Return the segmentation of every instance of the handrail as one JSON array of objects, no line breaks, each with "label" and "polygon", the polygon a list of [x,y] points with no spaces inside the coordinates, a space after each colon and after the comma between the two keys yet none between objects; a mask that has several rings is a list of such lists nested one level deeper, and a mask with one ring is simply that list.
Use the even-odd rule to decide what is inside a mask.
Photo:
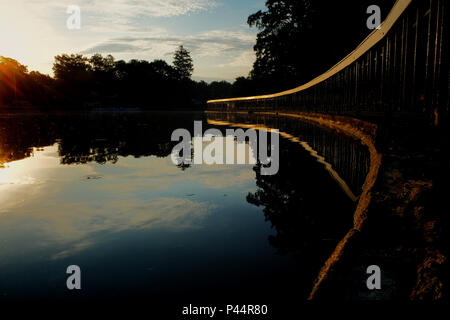
[{"label": "handrail", "polygon": [[330,69],[307,83],[292,89],[272,94],[268,94],[264,95],[243,97],[220,99],[210,100],[206,102],[208,103],[227,102],[260,99],[274,98],[302,91],[311,87],[329,78],[344,69],[359,58],[371,48],[385,37],[385,36],[412,1],[413,0],[397,0],[393,7],[386,18],[382,23],[378,29],[374,29],[355,49],[339,62],[332,67]]},{"label": "handrail", "polygon": [[349,115],[359,117],[413,117],[435,125],[447,125],[450,111],[448,86],[450,53],[449,40],[449,20],[448,0],[397,0],[390,12],[379,28],[373,31],[350,53],[326,72],[306,83],[293,89],[271,94],[211,100],[207,101],[207,110],[232,112],[237,111],[257,111],[294,112]]}]

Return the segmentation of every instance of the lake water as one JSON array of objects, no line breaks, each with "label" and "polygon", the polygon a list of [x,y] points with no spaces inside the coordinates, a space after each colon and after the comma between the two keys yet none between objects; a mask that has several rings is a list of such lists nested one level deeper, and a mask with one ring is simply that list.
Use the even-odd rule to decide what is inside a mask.
[{"label": "lake water", "polygon": [[[198,300],[217,301],[235,301],[240,299],[246,303],[269,303],[275,300],[294,299],[300,302],[306,298],[321,267],[338,242],[351,226],[355,202],[368,164],[363,148],[354,141],[306,124],[300,125],[298,120],[237,119],[215,116],[209,120],[201,113],[184,114],[138,113],[105,114],[62,116],[5,116],[0,118],[0,300],[51,299],[149,298],[187,303]],[[224,130],[231,122],[264,123],[293,135],[325,155],[321,160],[302,144],[286,135],[280,138],[280,171],[274,176],[261,176],[257,165],[194,165],[183,167],[174,165],[170,159],[171,150],[176,143],[170,141],[172,131],[177,128],[192,130],[194,120],[203,121],[204,128],[215,127]],[[82,273],[82,289],[70,291],[66,288],[66,268],[70,265],[79,265]],[[349,181],[346,189],[327,167],[327,163],[335,164],[334,168],[343,180]],[[355,172],[353,156],[365,157],[364,167]]]}]

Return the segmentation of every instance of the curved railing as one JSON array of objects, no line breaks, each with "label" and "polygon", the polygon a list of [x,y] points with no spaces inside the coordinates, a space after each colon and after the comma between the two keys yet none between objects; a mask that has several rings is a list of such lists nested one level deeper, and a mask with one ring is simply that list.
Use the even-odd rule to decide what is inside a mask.
[{"label": "curved railing", "polygon": [[296,88],[278,93],[257,96],[212,100],[208,101],[208,110],[233,111],[251,110],[256,111],[288,111],[345,114],[391,115],[396,113],[405,114],[426,114],[427,118],[437,124],[440,118],[447,118],[449,106],[448,99],[448,21],[447,4],[445,0],[397,0],[384,22],[376,29],[353,51],[329,70],[307,83]]}]

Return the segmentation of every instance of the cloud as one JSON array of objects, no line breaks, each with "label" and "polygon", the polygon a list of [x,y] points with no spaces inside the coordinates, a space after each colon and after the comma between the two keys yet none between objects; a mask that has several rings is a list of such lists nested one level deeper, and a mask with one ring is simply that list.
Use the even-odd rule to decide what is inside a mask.
[{"label": "cloud", "polygon": [[114,37],[107,40],[92,44],[87,48],[79,52],[83,54],[92,54],[96,53],[111,54],[120,59],[126,59],[134,58],[150,60],[155,59],[164,59],[169,62],[178,46],[182,45],[190,51],[193,58],[195,67],[194,75],[198,78],[219,78],[231,80],[240,75],[246,75],[250,69],[255,59],[253,48],[256,35],[252,33],[244,31],[224,30],[212,30],[185,36],[175,34],[171,34],[162,29],[152,29],[149,34],[136,34]]},{"label": "cloud", "polygon": [[80,53],[113,53],[129,51],[155,53],[157,50],[161,58],[171,56],[177,47],[182,44],[189,50],[194,57],[220,57],[235,61],[235,65],[237,65],[236,59],[242,59],[243,56],[248,57],[250,49],[253,45],[255,40],[255,35],[243,32],[220,30],[215,30],[187,36],[162,34],[158,36],[146,36],[142,37],[134,36],[121,37],[113,38],[105,42],[93,45]]},{"label": "cloud", "polygon": [[[123,33],[127,32],[148,33],[155,29],[154,23],[156,18],[163,18],[178,17],[184,15],[206,11],[219,5],[215,0],[78,0],[73,2],[69,2],[57,0],[15,0],[15,2],[2,11],[7,17],[14,13],[14,17],[17,21],[17,15],[21,15],[20,23],[27,25],[28,30],[35,32],[33,29],[28,28],[29,21],[40,20],[39,28],[48,27],[59,33],[64,33],[66,28],[65,22],[68,17],[67,9],[69,5],[75,5],[80,7],[81,19],[81,29],[85,33]],[[46,29],[46,33],[50,32]]]},{"label": "cloud", "polygon": [[20,2],[25,3],[35,11],[41,14],[50,10],[56,10],[67,7],[69,5],[76,5],[80,7],[83,13],[105,18],[110,16],[119,17],[123,19],[129,19],[138,16],[163,17],[172,17],[207,10],[218,5],[217,1],[211,0],[78,0],[73,3],[57,0],[17,0]]},{"label": "cloud", "polygon": [[250,65],[254,62],[256,58],[255,53],[253,50],[247,50],[243,51],[238,55],[230,62],[225,64],[221,64],[217,66],[221,68],[235,67],[237,68],[242,67],[246,67]]},{"label": "cloud", "polygon": [[[3,219],[0,229],[0,233],[6,238],[23,233],[37,241],[28,241],[25,246],[58,247],[57,251],[50,254],[53,259],[64,258],[96,245],[102,241],[98,234],[113,234],[126,231],[160,229],[176,231],[205,228],[204,219],[222,206],[210,200],[211,193],[222,194],[222,189],[240,190],[244,195],[253,190],[255,175],[252,165],[235,166],[213,165],[195,165],[183,172],[171,162],[170,157],[161,158],[153,156],[144,158],[122,157],[113,165],[102,165],[91,163],[80,166],[66,166],[60,164],[58,144],[39,150],[35,149],[32,157],[8,163],[8,167],[0,170],[0,180],[8,183],[0,186],[0,215]],[[197,189],[198,197],[187,198],[193,189]],[[85,179],[86,175],[103,177],[100,179]],[[33,184],[23,183],[24,179],[35,182]]]},{"label": "cloud", "polygon": [[230,50],[239,49],[248,49],[250,45],[252,47],[255,40],[255,35],[253,34],[240,31],[217,30],[213,30],[186,36],[182,36],[162,34],[157,36],[145,37],[133,37],[133,36],[113,38],[112,41],[125,42],[139,42],[148,43],[155,42],[182,43],[194,50],[198,50],[203,44],[212,45],[221,45],[225,48]]},{"label": "cloud", "polygon": [[[162,198],[147,200],[135,199],[112,201],[101,208],[96,208],[90,203],[74,203],[66,202],[58,204],[60,211],[70,213],[62,215],[48,214],[45,218],[40,215],[40,219],[46,219],[46,225],[41,228],[45,235],[52,235],[47,241],[60,244],[66,244],[65,248],[52,256],[53,259],[65,258],[97,244],[96,234],[102,232],[115,233],[130,230],[146,230],[156,228],[164,228],[168,230],[179,231],[187,229],[198,229],[203,228],[202,219],[210,213],[216,206],[206,202],[196,202],[181,198]],[[78,209],[73,213],[74,207]]]},{"label": "cloud", "polygon": [[171,34],[164,30],[157,31],[153,30],[149,35],[136,34],[116,37],[112,37],[108,40],[92,44],[87,48],[81,51],[82,54],[92,54],[96,53],[111,54],[120,59],[126,59],[135,58],[148,60],[157,59],[164,59],[170,62],[174,52],[180,44],[190,51],[193,58],[195,67],[194,75],[198,78],[219,78],[231,80],[238,76],[245,75],[248,73],[255,59],[255,55],[252,48],[255,42],[256,35],[252,33],[244,31],[224,30],[212,30],[185,36],[175,34]]},{"label": "cloud", "polygon": [[125,18],[140,16],[165,17],[169,17],[182,15],[194,12],[203,11],[213,7],[217,6],[217,2],[210,0],[132,0],[110,0],[106,1],[102,0],[85,0],[80,2],[80,7],[82,7],[93,11],[101,7],[102,9],[100,13],[102,15],[111,15],[111,14]]},{"label": "cloud", "polygon": [[83,54],[107,53],[129,52],[145,51],[143,49],[133,45],[120,43],[103,43],[94,46],[81,52]]}]

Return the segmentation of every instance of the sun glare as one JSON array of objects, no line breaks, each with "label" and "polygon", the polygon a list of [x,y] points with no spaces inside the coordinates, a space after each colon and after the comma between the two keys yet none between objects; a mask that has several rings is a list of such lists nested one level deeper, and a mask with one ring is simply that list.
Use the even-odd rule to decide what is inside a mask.
[{"label": "sun glare", "polygon": [[30,32],[30,28],[28,28],[25,20],[17,16],[18,11],[14,10],[10,11],[1,10],[0,13],[0,55],[12,58],[21,61],[26,61],[29,56],[29,42],[28,35]]}]

